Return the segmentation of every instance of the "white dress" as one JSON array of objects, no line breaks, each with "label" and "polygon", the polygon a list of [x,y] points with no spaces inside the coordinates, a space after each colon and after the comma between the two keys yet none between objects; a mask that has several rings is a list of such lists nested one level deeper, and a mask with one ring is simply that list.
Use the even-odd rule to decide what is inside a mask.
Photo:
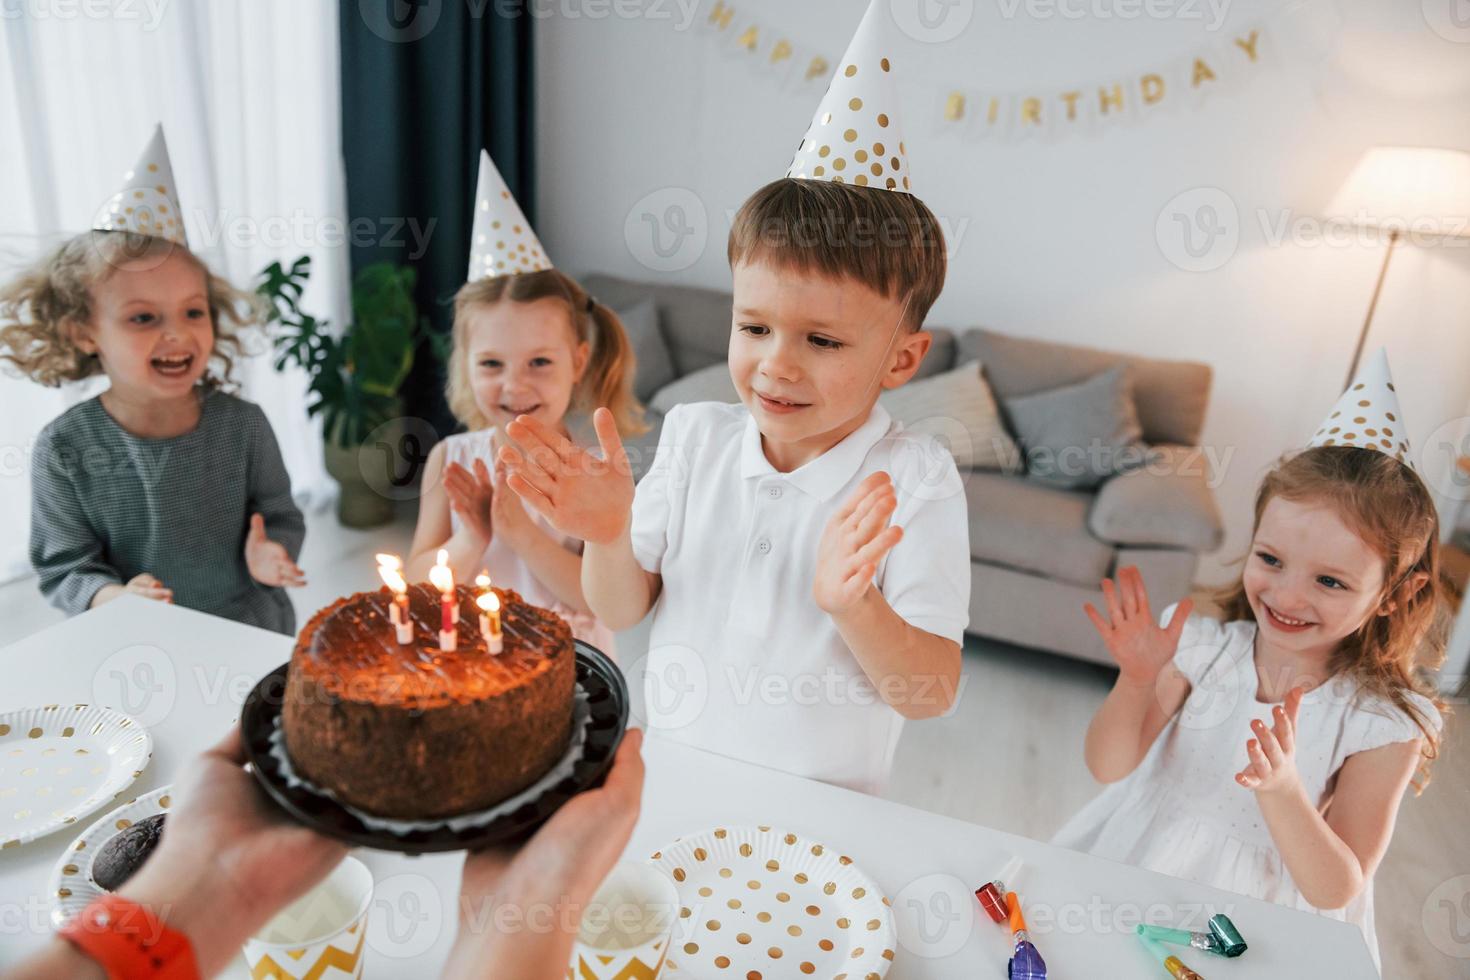
[{"label": "white dress", "polygon": [[[481,564],[488,572],[495,586],[514,589],[530,604],[554,611],[568,622],[575,637],[591,645],[616,660],[614,634],[590,612],[573,611],[558,599],[532,572],[521,557],[500,537],[492,533],[491,541],[481,559]],[[492,441],[498,428],[492,427],[454,435],[445,439],[446,463],[455,462],[473,471],[473,460],[482,459],[489,473],[496,492],[515,493],[507,487],[502,491],[496,474]],[[571,553],[582,554],[583,542],[556,530],[532,506],[523,504],[527,513],[543,532]],[[458,531],[461,522],[451,509],[451,531]],[[574,440],[580,442],[576,429],[571,429]]]},{"label": "white dress", "polygon": [[[1233,775],[1248,766],[1247,745],[1252,719],[1270,721],[1271,704],[1257,703],[1258,680],[1254,660],[1255,622],[1189,617],[1173,662],[1193,686],[1182,709],[1167,723],[1136,770],[1083,807],[1053,838],[1054,844],[1356,924],[1363,932],[1376,966],[1380,962],[1373,921],[1372,880],[1344,909],[1318,910],[1303,899],[1284,864],[1252,792],[1235,783]],[[1298,716],[1296,765],[1308,796],[1322,809],[1331,798],[1339,769],[1351,754],[1421,737],[1420,730],[1406,714],[1380,696],[1361,689],[1356,680],[1340,675],[1305,694]],[[1410,699],[1436,730],[1442,722],[1428,699],[1410,693]],[[1169,622],[1172,607],[1160,619]]]}]

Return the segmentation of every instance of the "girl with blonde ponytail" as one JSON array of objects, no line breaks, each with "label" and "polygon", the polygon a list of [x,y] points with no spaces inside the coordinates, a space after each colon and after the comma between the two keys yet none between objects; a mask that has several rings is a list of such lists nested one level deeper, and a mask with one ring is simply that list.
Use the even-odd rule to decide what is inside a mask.
[{"label": "girl with blonde ponytail", "polygon": [[442,441],[430,454],[424,478],[424,493],[408,566],[410,579],[424,579],[442,547],[459,581],[486,570],[495,585],[515,589],[529,602],[559,612],[580,638],[613,656],[613,636],[589,610],[580,586],[581,541],[561,534],[523,505],[515,493],[501,489],[504,473],[495,461],[504,425],[521,414],[531,416],[577,442],[595,446],[586,419],[596,407],[608,407],[624,437],[646,433],[643,409],[631,391],[635,362],[630,342],[618,316],[559,269],[548,269],[474,280],[455,296],[452,351],[446,391],[450,409],[468,431]]}]

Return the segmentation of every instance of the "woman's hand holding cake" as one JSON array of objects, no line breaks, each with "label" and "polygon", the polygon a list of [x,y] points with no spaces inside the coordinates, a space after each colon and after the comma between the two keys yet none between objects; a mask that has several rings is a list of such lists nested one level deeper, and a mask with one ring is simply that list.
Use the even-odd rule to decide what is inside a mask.
[{"label": "woman's hand holding cake", "polygon": [[[496,848],[467,855],[461,884],[459,933],[442,976],[446,978],[477,978],[491,975],[524,978],[564,976],[584,910],[624,850],[639,816],[644,775],[641,730],[631,729],[626,733],[604,785],[567,801],[519,850]],[[552,928],[495,929],[492,910],[509,907],[517,909],[526,923],[549,921]]]}]

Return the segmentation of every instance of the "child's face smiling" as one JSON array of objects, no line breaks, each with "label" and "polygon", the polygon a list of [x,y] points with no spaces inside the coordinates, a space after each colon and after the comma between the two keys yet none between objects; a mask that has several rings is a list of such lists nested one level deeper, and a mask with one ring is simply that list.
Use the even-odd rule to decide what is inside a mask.
[{"label": "child's face smiling", "polygon": [[466,338],[470,348],[469,368],[472,391],[479,411],[491,424],[502,426],[524,413],[558,430],[587,364],[589,346],[585,341],[575,345],[566,303],[552,297],[524,303],[507,300],[470,309]]},{"label": "child's face smiling", "polygon": [[1331,653],[1339,642],[1356,631],[1380,609],[1383,586],[1383,559],[1341,519],[1335,509],[1322,503],[1273,497],[1267,504],[1256,532],[1243,575],[1245,593],[1264,636],[1276,647],[1302,653]]},{"label": "child's face smiling", "polygon": [[759,426],[767,459],[779,470],[788,473],[829,450],[864,423],[881,390],[900,386],[916,371],[933,338],[926,331],[910,331],[904,323],[905,298],[888,298],[859,282],[785,270],[764,262],[742,263],[733,269],[734,305],[728,364],[738,393]]},{"label": "child's face smiling", "polygon": [[214,344],[214,329],[209,306],[205,274],[198,264],[176,251],[160,262],[151,259],[119,265],[107,278],[92,289],[93,309],[92,321],[82,328],[76,341],[83,350],[97,355],[117,397],[132,402],[170,401],[188,396],[206,372]]}]

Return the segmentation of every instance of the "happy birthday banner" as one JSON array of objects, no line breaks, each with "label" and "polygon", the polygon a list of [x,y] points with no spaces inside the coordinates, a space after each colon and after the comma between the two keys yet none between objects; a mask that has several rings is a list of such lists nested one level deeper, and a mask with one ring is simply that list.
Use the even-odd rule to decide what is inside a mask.
[{"label": "happy birthday banner", "polygon": [[[929,115],[936,134],[986,140],[1017,141],[1094,134],[1120,124],[1139,121],[1167,111],[1196,109],[1216,95],[1240,88],[1279,63],[1282,53],[1276,50],[1279,21],[1301,3],[1295,3],[1268,19],[1224,35],[1218,40],[1165,63],[1144,66],[1101,79],[1055,88],[1009,86],[995,90],[956,85],[931,94]],[[802,92],[825,85],[833,70],[828,51],[805,45],[780,28],[748,14],[743,3],[715,0],[696,15],[700,34],[723,55],[742,62],[786,92]]]}]

